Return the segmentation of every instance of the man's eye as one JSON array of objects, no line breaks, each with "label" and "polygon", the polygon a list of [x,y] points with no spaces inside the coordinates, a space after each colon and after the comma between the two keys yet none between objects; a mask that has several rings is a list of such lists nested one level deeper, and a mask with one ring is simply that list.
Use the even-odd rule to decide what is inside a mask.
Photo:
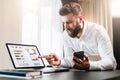
[{"label": "man's eye", "polygon": [[68,22],[65,23],[69,24],[73,22],[72,21]]},{"label": "man's eye", "polygon": [[71,21],[67,22],[63,22],[64,25],[69,24],[70,24],[74,21]]}]

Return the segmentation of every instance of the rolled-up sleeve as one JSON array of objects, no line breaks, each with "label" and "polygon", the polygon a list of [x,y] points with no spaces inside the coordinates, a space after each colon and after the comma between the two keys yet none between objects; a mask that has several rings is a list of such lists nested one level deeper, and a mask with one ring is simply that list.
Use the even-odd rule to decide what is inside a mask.
[{"label": "rolled-up sleeve", "polygon": [[101,60],[97,61],[90,61],[90,70],[97,70],[95,69],[99,70],[97,69],[103,70],[114,69],[112,70],[116,69],[116,64],[117,66],[116,61],[113,54],[113,50],[110,39],[109,38],[107,32],[103,31],[105,30],[103,28],[101,32],[97,32],[100,34],[97,36],[98,50],[101,58]]}]

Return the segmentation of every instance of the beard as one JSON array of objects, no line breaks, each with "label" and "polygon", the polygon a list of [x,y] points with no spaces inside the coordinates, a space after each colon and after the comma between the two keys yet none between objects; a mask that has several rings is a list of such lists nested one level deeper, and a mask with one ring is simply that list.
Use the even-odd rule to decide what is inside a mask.
[{"label": "beard", "polygon": [[71,31],[67,31],[70,37],[74,38],[78,36],[77,35],[80,31],[81,30],[81,26],[78,24],[77,24],[75,29],[70,32]]}]

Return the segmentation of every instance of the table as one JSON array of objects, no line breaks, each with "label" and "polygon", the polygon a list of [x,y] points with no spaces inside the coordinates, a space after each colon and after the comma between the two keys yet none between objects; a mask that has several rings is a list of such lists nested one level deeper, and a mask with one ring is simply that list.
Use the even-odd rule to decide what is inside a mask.
[{"label": "table", "polygon": [[[120,80],[120,70],[112,71],[87,71],[73,70],[72,68],[72,70],[65,72],[51,73],[47,74],[49,75],[45,74],[42,76],[44,77],[33,79],[30,80]],[[25,80],[23,79],[9,78],[0,77],[0,80]]]}]

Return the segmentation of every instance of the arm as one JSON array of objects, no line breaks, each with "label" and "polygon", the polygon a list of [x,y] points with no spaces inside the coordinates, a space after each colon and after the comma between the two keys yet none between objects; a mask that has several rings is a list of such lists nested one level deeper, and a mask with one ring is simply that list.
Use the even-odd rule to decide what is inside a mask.
[{"label": "arm", "polygon": [[115,59],[113,55],[113,49],[108,35],[107,32],[106,33],[104,29],[102,29],[100,33],[99,31],[99,34],[97,38],[98,46],[98,50],[100,54],[101,58],[101,60],[97,61],[90,61],[90,70],[103,70],[114,69],[112,70],[116,69],[116,63]]},{"label": "arm", "polygon": [[58,56],[53,53],[52,53],[48,55],[41,55],[37,57],[33,58],[33,60],[35,60],[39,58],[45,58],[48,62],[50,65],[55,66],[59,66],[61,62],[59,58],[57,57]]},{"label": "arm", "polygon": [[70,67],[71,69],[72,65],[72,61],[74,49],[73,51],[72,47],[69,46],[71,46],[71,42],[69,40],[68,35],[66,31],[64,31],[63,36],[64,43],[63,48],[63,59],[62,57],[60,66],[65,67]]},{"label": "arm", "polygon": [[73,53],[75,51],[71,50],[73,49],[64,44],[64,54],[63,52],[64,55],[62,59],[61,60],[61,65],[59,66],[67,67],[71,68],[72,67],[72,63]]}]

